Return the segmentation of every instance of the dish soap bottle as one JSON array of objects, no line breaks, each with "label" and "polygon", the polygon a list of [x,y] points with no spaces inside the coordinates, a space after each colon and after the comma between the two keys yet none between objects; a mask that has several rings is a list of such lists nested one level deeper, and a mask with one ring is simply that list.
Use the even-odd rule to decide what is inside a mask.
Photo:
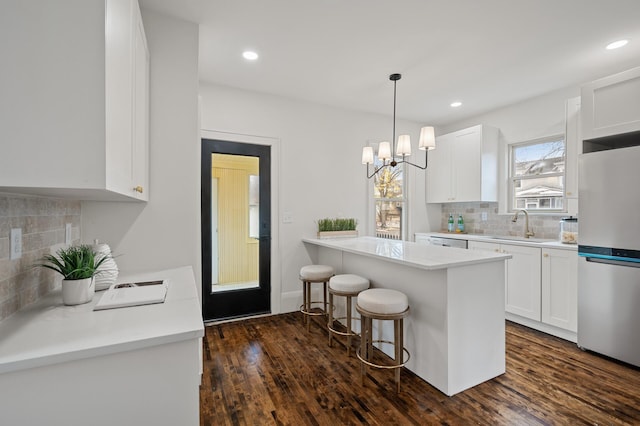
[{"label": "dish soap bottle", "polygon": [[454,232],[454,220],[452,214],[450,214],[448,220],[448,229],[447,227],[448,232]]},{"label": "dish soap bottle", "polygon": [[464,223],[462,215],[459,215],[458,220],[457,228],[457,232],[461,232],[460,233],[464,232]]}]

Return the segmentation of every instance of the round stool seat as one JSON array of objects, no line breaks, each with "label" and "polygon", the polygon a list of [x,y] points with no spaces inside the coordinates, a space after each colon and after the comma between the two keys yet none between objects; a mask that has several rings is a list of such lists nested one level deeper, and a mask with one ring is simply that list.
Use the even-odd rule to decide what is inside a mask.
[{"label": "round stool seat", "polygon": [[328,280],[334,273],[334,268],[330,266],[326,265],[306,265],[301,268],[300,273],[300,279],[306,281],[321,281]]},{"label": "round stool seat", "polygon": [[332,277],[329,282],[329,288],[336,291],[340,292],[351,293],[357,293],[368,289],[370,284],[368,279],[354,274],[340,274]]},{"label": "round stool seat", "polygon": [[357,302],[359,307],[371,313],[380,314],[398,314],[407,310],[409,306],[408,299],[404,293],[390,289],[375,288],[363,291],[358,295]]}]

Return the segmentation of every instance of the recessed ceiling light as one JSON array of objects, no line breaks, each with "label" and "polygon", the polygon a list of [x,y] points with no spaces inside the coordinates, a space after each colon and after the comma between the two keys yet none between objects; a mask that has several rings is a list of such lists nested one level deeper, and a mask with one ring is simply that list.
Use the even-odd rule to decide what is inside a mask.
[{"label": "recessed ceiling light", "polygon": [[256,52],[250,51],[246,51],[242,54],[245,59],[250,60],[254,60],[258,59],[258,55]]},{"label": "recessed ceiling light", "polygon": [[628,42],[628,40],[624,39],[623,39],[611,43],[606,46],[606,49],[610,50],[619,48],[625,46]]},{"label": "recessed ceiling light", "polygon": [[461,106],[462,104],[462,102],[456,101],[450,104],[451,107],[456,108]]}]

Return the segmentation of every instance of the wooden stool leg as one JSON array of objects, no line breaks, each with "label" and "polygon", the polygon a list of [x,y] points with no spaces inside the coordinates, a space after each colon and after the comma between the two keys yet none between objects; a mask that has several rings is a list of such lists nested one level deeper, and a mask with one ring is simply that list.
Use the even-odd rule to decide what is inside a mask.
[{"label": "wooden stool leg", "polygon": [[[395,351],[395,361],[396,365],[402,364],[403,360],[403,319],[399,319],[394,321],[395,328],[394,332],[395,338],[394,336],[395,343],[394,347]],[[395,372],[396,390],[398,394],[400,391],[400,386],[401,368],[396,368]]]},{"label": "wooden stool leg", "polygon": [[346,311],[347,333],[347,354],[348,358],[350,356],[351,342],[352,325],[351,324],[352,308],[351,303],[352,297],[350,296],[346,296]]},{"label": "wooden stool leg", "polygon": [[329,347],[332,347],[333,333],[330,328],[333,326],[333,310],[334,296],[330,291],[329,296],[328,318],[327,328],[328,326],[329,342]]},{"label": "wooden stool leg", "polygon": [[[306,310],[306,303],[307,299],[306,288],[306,281],[302,281],[303,293],[303,301],[302,306],[303,311],[305,310]],[[303,325],[306,324],[307,316],[304,312],[303,313],[303,318],[302,316],[303,321]]]},{"label": "wooden stool leg", "polygon": [[[368,352],[369,321],[368,317],[362,316],[361,337],[360,352],[362,359],[368,360]],[[366,374],[366,364],[361,361],[360,375],[361,381],[361,385],[364,386],[364,378]]]},{"label": "wooden stool leg", "polygon": [[323,284],[323,305],[325,316],[327,312],[327,282],[326,280]]},{"label": "wooden stool leg", "polygon": [[[306,304],[305,308],[308,313],[311,312],[311,283],[309,282],[305,282],[306,300]],[[311,318],[309,315],[306,315],[307,319],[306,318],[307,324],[307,331],[310,332],[310,328]]]}]

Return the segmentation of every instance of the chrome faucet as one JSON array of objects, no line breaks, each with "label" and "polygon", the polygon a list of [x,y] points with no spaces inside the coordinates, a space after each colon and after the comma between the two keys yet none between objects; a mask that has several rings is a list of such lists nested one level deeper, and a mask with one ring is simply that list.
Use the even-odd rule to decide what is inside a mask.
[{"label": "chrome faucet", "polygon": [[524,209],[519,209],[518,211],[517,209],[512,219],[512,222],[516,223],[518,216],[519,212],[523,212],[525,215],[526,222],[525,223],[525,238],[533,237],[535,235],[533,231],[529,229],[529,223],[528,212]]}]

